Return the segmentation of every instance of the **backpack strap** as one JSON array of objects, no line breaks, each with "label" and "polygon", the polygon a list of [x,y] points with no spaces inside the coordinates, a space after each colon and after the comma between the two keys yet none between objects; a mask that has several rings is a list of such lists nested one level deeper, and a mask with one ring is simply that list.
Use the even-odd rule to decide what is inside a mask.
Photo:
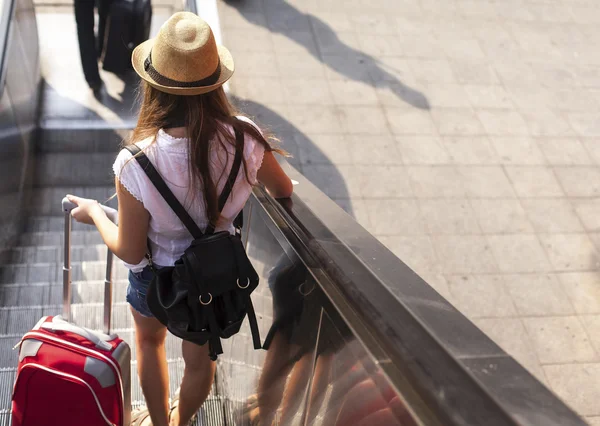
[{"label": "backpack strap", "polygon": [[143,151],[136,145],[133,144],[126,147],[125,148],[132,154],[155,187],[170,207],[182,222],[195,239],[202,237],[203,233],[181,204],[177,199]]},{"label": "backpack strap", "polygon": [[[244,149],[244,133],[234,128],[236,139],[235,155],[233,164],[227,181],[218,201],[218,209],[220,213],[222,211],[232,191],[241,166]],[[215,228],[214,224],[209,223],[205,232],[208,234],[212,234],[214,232]],[[238,218],[234,219],[234,226]]]},{"label": "backpack strap", "polygon": [[[155,187],[184,225],[195,239],[201,238],[204,234],[174,195],[165,182],[143,151],[136,144],[132,144],[124,148],[132,154]],[[220,197],[218,207],[220,213],[230,195],[241,166],[244,146],[244,134],[236,129],[236,149],[234,161],[230,174]],[[211,234],[215,231],[215,226],[210,222],[206,229],[205,234]]]}]

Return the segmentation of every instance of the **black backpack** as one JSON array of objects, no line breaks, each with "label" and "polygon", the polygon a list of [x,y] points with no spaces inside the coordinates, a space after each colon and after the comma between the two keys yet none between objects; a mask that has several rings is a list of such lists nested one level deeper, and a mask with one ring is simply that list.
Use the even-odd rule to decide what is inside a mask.
[{"label": "black backpack", "polygon": [[[223,352],[220,339],[230,337],[238,332],[247,314],[255,349],[261,349],[260,335],[253,306],[250,296],[259,283],[259,277],[247,256],[239,232],[232,236],[228,231],[214,232],[214,225],[209,225],[203,234],[198,227],[167,186],[146,155],[134,144],[125,148],[133,155],[158,191],[193,236],[194,240],[174,266],[154,270],[155,274],[149,286],[146,300],[151,313],[176,336],[200,345],[208,342],[210,359],[214,360]],[[218,204],[220,213],[228,199],[241,166],[244,144],[244,134],[236,129],[236,153],[232,169]],[[153,265],[149,254],[150,265]]]}]

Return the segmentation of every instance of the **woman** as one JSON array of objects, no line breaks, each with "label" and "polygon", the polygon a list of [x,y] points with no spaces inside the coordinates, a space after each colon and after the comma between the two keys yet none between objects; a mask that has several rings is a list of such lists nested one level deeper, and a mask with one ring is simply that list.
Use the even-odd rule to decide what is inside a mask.
[{"label": "woman", "polygon": [[[216,44],[210,27],[196,15],[188,12],[174,14],[164,25],[156,38],[143,43],[135,49],[132,60],[134,68],[141,78],[144,93],[138,122],[131,141],[141,148],[201,229],[213,222],[218,230],[235,231],[232,222],[248,199],[253,185],[260,181],[274,197],[290,197],[293,185],[274,158],[273,151],[257,127],[248,119],[235,117],[221,85],[233,74],[233,60],[228,50]],[[119,203],[119,227],[115,226],[106,216],[96,201],[69,196],[78,206],[72,213],[77,221],[96,225],[105,243],[130,269],[127,300],[130,304],[135,323],[138,373],[148,409],[134,414],[133,425],[176,426],[187,425],[209,394],[216,366],[208,357],[208,345],[200,346],[184,341],[182,347],[185,369],[179,392],[169,408],[168,377],[165,349],[166,328],[149,312],[145,297],[152,273],[144,257],[149,243],[155,267],[172,266],[192,241],[192,237],[150,182],[139,165],[127,150],[121,150],[114,164],[116,190]],[[245,134],[243,162],[231,195],[220,215],[217,203],[231,169],[235,152],[234,127]]]}]

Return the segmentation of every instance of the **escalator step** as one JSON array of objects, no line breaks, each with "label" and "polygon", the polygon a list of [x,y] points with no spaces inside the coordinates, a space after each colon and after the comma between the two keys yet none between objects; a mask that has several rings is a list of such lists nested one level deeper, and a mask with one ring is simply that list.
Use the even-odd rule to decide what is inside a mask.
[{"label": "escalator step", "polygon": [[60,153],[47,153],[39,155],[36,159],[36,174],[35,185],[39,187],[46,187],[67,186],[75,182],[81,186],[110,186],[114,181],[114,176],[112,170],[112,166],[118,153],[108,152],[110,153],[82,153],[62,152]]},{"label": "escalator step", "polygon": [[46,215],[63,216],[62,207],[60,202],[65,195],[70,193],[81,197],[93,199],[104,202],[110,198],[115,193],[114,184],[108,184],[100,186],[82,186],[68,185],[55,187],[41,188],[34,189],[32,196],[32,213],[36,215]]},{"label": "escalator step", "polygon": [[[12,390],[13,390],[12,386],[0,386],[0,425],[5,426],[9,426],[9,419],[11,410]],[[16,376],[16,368],[0,369],[0,383],[5,384],[13,384]]]},{"label": "escalator step", "polygon": [[[20,244],[23,246],[50,246],[63,247],[64,241],[64,231],[45,231],[41,232],[27,232],[21,235],[20,240]],[[71,236],[71,242],[72,246],[78,246],[101,245],[103,242],[98,232],[82,231],[72,231]]]},{"label": "escalator step", "polygon": [[[0,284],[37,283],[45,283],[54,284],[62,282],[62,267],[54,263],[32,263],[30,264],[8,264],[3,266],[0,278]],[[74,281],[95,281],[104,279],[106,272],[106,262],[102,261],[86,261],[82,262],[72,262],[71,267],[71,279]],[[117,261],[113,264],[113,280],[124,280],[128,278],[128,271],[121,262]]]},{"label": "escalator step", "polygon": [[[13,263],[53,263],[58,264],[63,262],[63,245],[53,245],[51,246],[19,246],[12,249],[12,259]],[[92,244],[88,245],[71,245],[71,262],[92,261],[106,261],[107,251],[107,247],[103,244]]]}]

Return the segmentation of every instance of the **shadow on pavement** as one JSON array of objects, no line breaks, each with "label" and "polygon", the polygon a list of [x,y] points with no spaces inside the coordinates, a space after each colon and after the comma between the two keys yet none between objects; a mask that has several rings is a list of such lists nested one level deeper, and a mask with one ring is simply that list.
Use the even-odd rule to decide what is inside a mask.
[{"label": "shadow on pavement", "polygon": [[[289,151],[294,156],[288,159],[289,163],[302,172],[302,165],[298,157],[297,151],[296,140],[302,140],[303,148],[313,152],[320,151],[319,147],[307,136],[291,123],[278,113],[259,103],[247,99],[243,99],[231,94],[229,96],[232,103],[243,112],[255,120],[260,127],[265,129],[283,142],[283,148]],[[343,176],[338,171],[334,163],[319,163],[325,166],[331,166],[332,173],[328,176],[330,186],[335,188],[339,198],[351,198]],[[351,204],[342,206],[348,214],[353,215],[353,210]],[[324,154],[322,157],[327,158]]]},{"label": "shadow on pavement", "polygon": [[[383,64],[378,59],[346,45],[338,36],[333,29],[317,17],[300,11],[284,0],[270,2],[267,7],[277,9],[277,15],[281,17],[282,23],[268,26],[271,32],[282,34],[305,48],[308,53],[327,66],[351,80],[364,82],[378,88],[388,88],[399,98],[408,104],[416,108],[429,110],[430,106],[428,99],[424,94],[415,89],[411,88],[385,69]],[[239,0],[225,0],[226,3],[237,9],[245,19],[257,25],[266,26],[266,21],[261,18],[263,13],[257,13],[256,7]],[[317,33],[321,39],[327,41],[328,49],[332,51],[339,60],[326,60],[317,44],[313,42]],[[298,31],[290,30],[289,26],[309,20],[312,24],[312,37],[306,38],[306,31]],[[348,61],[356,61],[354,64]]]}]

